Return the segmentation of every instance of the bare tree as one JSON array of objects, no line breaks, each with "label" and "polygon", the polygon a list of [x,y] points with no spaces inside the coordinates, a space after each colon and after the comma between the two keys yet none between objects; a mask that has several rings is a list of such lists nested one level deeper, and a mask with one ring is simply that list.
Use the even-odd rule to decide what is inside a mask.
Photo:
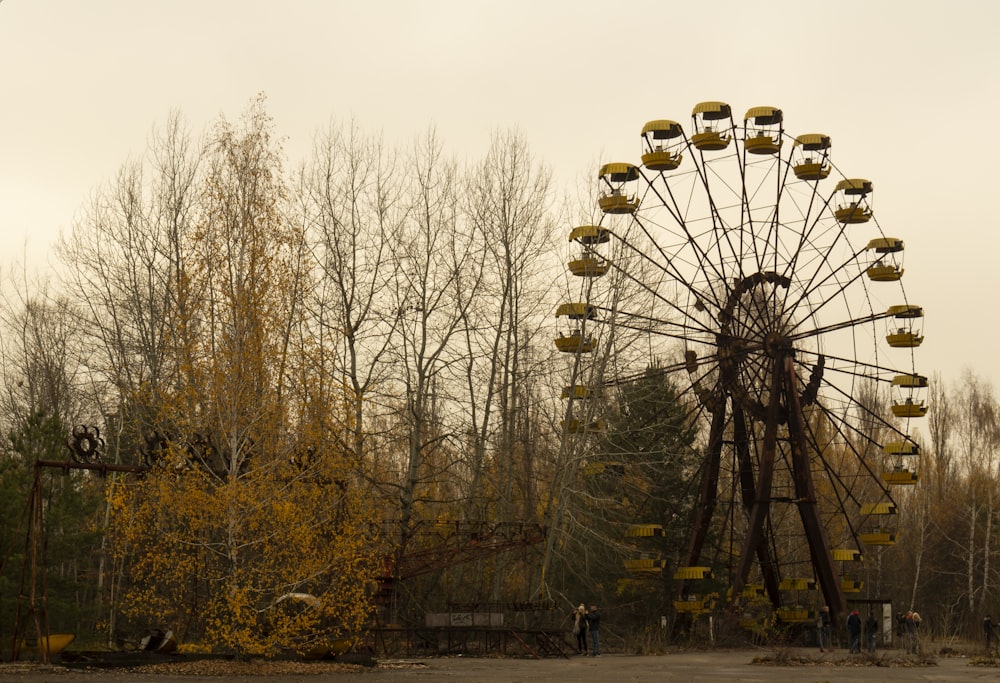
[{"label": "bare tree", "polygon": [[346,436],[344,447],[358,467],[373,479],[380,468],[381,455],[369,445],[385,412],[385,384],[392,370],[387,355],[401,316],[395,315],[393,289],[399,263],[392,257],[394,240],[408,211],[402,200],[402,182],[394,153],[386,150],[380,138],[364,136],[353,123],[347,127],[332,125],[317,137],[310,165],[301,172],[300,202],[314,244],[313,251],[321,273],[314,296],[309,299],[312,355],[317,369],[313,389],[324,404],[335,397],[349,407],[342,422],[331,427]]},{"label": "bare tree", "polygon": [[[994,500],[992,491],[995,475],[994,452],[1000,440],[997,421],[999,411],[991,386],[967,370],[958,385],[952,403],[955,409],[954,434],[958,459],[967,482],[962,508],[967,526],[964,547],[967,610],[970,616],[976,613],[977,601],[987,589],[990,546]],[[980,565],[986,570],[982,574],[976,564]],[[977,587],[977,576],[983,577]]]},{"label": "bare tree", "polygon": [[[396,344],[405,437],[404,469],[398,497],[401,544],[405,544],[409,526],[416,512],[415,505],[422,497],[424,506],[432,502],[429,485],[433,482],[440,483],[440,474],[453,464],[449,445],[461,430],[445,419],[446,405],[450,403],[448,371],[457,360],[455,344],[469,304],[468,290],[460,284],[467,273],[474,242],[471,236],[459,230],[457,170],[454,162],[445,158],[435,132],[431,131],[417,142],[409,166],[408,210],[407,219],[393,239],[393,255],[398,272],[394,290],[398,332]],[[436,496],[451,495],[439,490]]]},{"label": "bare tree", "polygon": [[[527,379],[526,345],[535,339],[544,315],[545,293],[550,287],[554,221],[550,214],[550,177],[546,169],[535,164],[523,136],[515,132],[495,133],[487,156],[471,171],[465,193],[466,213],[478,247],[477,279],[465,298],[475,297],[477,306],[468,308],[468,319],[464,327],[467,351],[465,375],[468,391],[468,416],[473,428],[471,494],[483,500],[494,497],[482,488],[488,446],[493,443],[495,481],[488,487],[491,494],[499,495],[497,517],[509,519],[513,490],[518,481],[516,457],[524,445],[518,436],[519,418],[525,407],[524,383]],[[521,499],[516,516],[527,520],[533,515],[530,494]]]},{"label": "bare tree", "polygon": [[176,366],[169,361],[176,341],[173,321],[190,319],[183,313],[186,303],[188,277],[182,255],[183,244],[192,230],[197,200],[195,186],[200,158],[184,128],[180,114],[171,114],[163,131],[155,131],[146,160],[153,173],[147,183],[144,166],[137,161],[124,165],[114,181],[100,190],[70,234],[57,245],[57,252],[67,266],[69,284],[87,312],[89,333],[100,353],[95,365],[106,370],[106,378],[117,394],[104,412],[141,410],[147,413],[136,417],[148,427],[154,420],[148,409],[158,401],[164,389],[176,378]]}]

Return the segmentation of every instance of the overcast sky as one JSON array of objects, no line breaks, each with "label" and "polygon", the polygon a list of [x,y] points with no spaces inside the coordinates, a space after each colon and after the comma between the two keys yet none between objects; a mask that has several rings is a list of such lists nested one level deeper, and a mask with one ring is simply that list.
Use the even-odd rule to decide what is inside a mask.
[{"label": "overcast sky", "polygon": [[143,154],[151,130],[178,109],[197,133],[223,115],[235,120],[255,95],[262,91],[293,165],[305,157],[314,132],[333,119],[351,119],[394,142],[407,142],[433,124],[450,152],[463,161],[484,153],[492,130],[518,128],[567,190],[599,160],[638,162],[638,132],[647,120],[671,117],[687,126],[695,102],[726,100],[737,116],[757,104],[781,107],[790,134],[821,132],[832,136],[834,161],[845,175],[873,180],[875,213],[883,230],[906,241],[905,294],[925,309],[927,340],[917,353],[917,372],[952,382],[968,368],[996,385],[1000,379],[994,299],[998,282],[997,248],[1000,142],[996,123],[1000,86],[1000,3],[991,0],[938,2],[912,0],[711,2],[457,1],[60,0],[0,0],[0,244],[3,266],[22,258],[43,270],[56,267],[49,248],[89,198],[128,159]]}]

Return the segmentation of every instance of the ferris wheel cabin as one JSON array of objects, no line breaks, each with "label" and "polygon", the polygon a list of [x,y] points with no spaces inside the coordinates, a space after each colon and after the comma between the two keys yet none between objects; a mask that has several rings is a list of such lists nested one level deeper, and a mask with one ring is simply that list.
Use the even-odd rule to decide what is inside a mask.
[{"label": "ferris wheel cabin", "polygon": [[598,202],[600,209],[607,214],[630,214],[635,212],[638,208],[640,201],[636,193],[636,182],[639,176],[638,170],[634,165],[627,163],[610,163],[602,166],[599,172],[600,188]]},{"label": "ferris wheel cabin", "polygon": [[874,282],[890,282],[900,280],[904,271],[902,267],[900,254],[904,251],[904,242],[900,239],[889,237],[871,239],[866,249],[875,253],[875,260],[866,272],[870,280]]},{"label": "ferris wheel cabin", "polygon": [[840,580],[841,590],[846,593],[860,593],[864,586],[864,581],[856,578],[856,573],[859,568],[853,564],[863,562],[863,555],[859,550],[852,548],[835,548],[831,550],[831,557],[833,561],[841,563]]},{"label": "ferris wheel cabin", "polygon": [[696,148],[702,151],[716,151],[725,149],[729,144],[732,138],[731,131],[734,126],[732,121],[731,106],[723,102],[710,101],[697,104],[693,109],[692,114],[693,133],[691,141]]},{"label": "ferris wheel cabin", "polygon": [[681,125],[675,121],[669,120],[656,120],[645,123],[641,133],[642,141],[641,161],[645,168],[655,171],[668,171],[676,169],[682,161],[685,142]]},{"label": "ferris wheel cabin", "polygon": [[894,503],[881,502],[879,503],[869,503],[861,505],[860,512],[862,519],[859,539],[864,545],[885,546],[895,545],[898,536],[893,526],[897,518],[898,510]]},{"label": "ferris wheel cabin", "polygon": [[929,409],[921,397],[928,387],[928,381],[926,377],[918,374],[901,374],[894,377],[891,384],[899,398],[895,399],[891,409],[895,417],[908,418],[924,417]]},{"label": "ferris wheel cabin", "polygon": [[886,337],[889,346],[896,348],[912,348],[920,346],[924,338],[920,333],[920,329],[915,329],[915,322],[923,317],[923,309],[915,305],[904,304],[890,307],[887,312],[887,316],[891,317],[895,321]]},{"label": "ferris wheel cabin", "polygon": [[596,254],[593,250],[593,246],[608,242],[611,234],[605,227],[592,226],[579,226],[570,231],[569,240],[574,241],[581,245],[581,251],[578,257],[570,260],[567,267],[573,275],[583,277],[600,277],[607,273],[610,267],[609,261]]},{"label": "ferris wheel cabin", "polygon": [[825,179],[830,174],[832,167],[829,156],[830,156],[831,138],[823,134],[806,134],[796,137],[794,142],[791,161],[794,174],[798,179],[812,181]]},{"label": "ferris wheel cabin", "polygon": [[749,108],[744,117],[744,148],[747,153],[761,155],[769,155],[778,153],[781,149],[783,134],[782,122],[784,117],[780,109],[768,106]]},{"label": "ferris wheel cabin", "polygon": [[873,183],[866,179],[844,179],[839,182],[835,188],[836,206],[834,213],[838,221],[842,224],[858,224],[867,222],[873,217],[868,197],[873,191]]}]

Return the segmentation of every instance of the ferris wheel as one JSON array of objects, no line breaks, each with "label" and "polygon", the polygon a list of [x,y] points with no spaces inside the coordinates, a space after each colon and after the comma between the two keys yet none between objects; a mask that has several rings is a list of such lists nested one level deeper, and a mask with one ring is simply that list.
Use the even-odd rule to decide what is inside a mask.
[{"label": "ferris wheel", "polygon": [[[782,622],[812,622],[819,604],[843,612],[848,595],[865,593],[865,561],[897,542],[898,489],[917,483],[918,444],[911,436],[914,422],[926,414],[927,378],[914,372],[915,350],[922,342],[923,309],[908,299],[903,288],[904,243],[895,226],[882,227],[874,212],[874,182],[841,173],[833,161],[831,137],[821,134],[788,135],[780,108],[752,107],[738,120],[727,103],[713,101],[696,104],[687,128],[675,120],[653,120],[641,127],[641,163],[607,163],[598,171],[600,222],[572,228],[570,271],[580,285],[579,300],[561,305],[556,313],[570,327],[555,341],[559,350],[585,358],[607,349],[604,384],[612,386],[640,374],[655,361],[662,372],[670,374],[701,433],[699,466],[688,474],[694,495],[684,557],[674,570],[677,611],[698,614],[711,611],[715,600],[698,589],[708,578],[728,586],[729,600],[756,598],[770,604]],[[599,418],[565,420],[566,434],[591,434],[604,429]],[[582,383],[563,391],[575,412],[596,393]],[[636,567],[649,574],[668,570],[667,560],[655,558]],[[638,520],[632,535],[654,536],[657,520]]]}]

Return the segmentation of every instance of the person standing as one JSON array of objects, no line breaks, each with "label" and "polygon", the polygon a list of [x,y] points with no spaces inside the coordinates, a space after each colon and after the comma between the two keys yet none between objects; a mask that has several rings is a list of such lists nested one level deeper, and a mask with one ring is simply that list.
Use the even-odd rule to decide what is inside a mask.
[{"label": "person standing", "polygon": [[983,627],[985,642],[985,649],[988,655],[991,649],[993,627],[993,623],[990,615],[986,615],[983,622]]},{"label": "person standing", "polygon": [[865,627],[867,634],[867,649],[870,654],[875,654],[877,638],[879,626],[879,622],[872,612],[870,611],[865,623]]},{"label": "person standing", "polygon": [[905,616],[906,632],[906,651],[910,654],[918,654],[920,650],[918,630],[922,620],[918,612],[914,611],[908,611]]},{"label": "person standing", "polygon": [[587,642],[588,624],[587,613],[585,605],[582,602],[575,611],[573,615],[573,632],[576,637],[578,654],[586,655],[588,648]]},{"label": "person standing", "polygon": [[596,605],[591,605],[590,610],[587,616],[588,628],[591,639],[591,656],[600,657],[600,644],[599,631],[601,615]]},{"label": "person standing", "polygon": [[846,622],[849,638],[849,652],[853,654],[861,652],[860,640],[862,627],[862,623],[859,614],[857,610],[853,610],[848,617]]},{"label": "person standing", "polygon": [[819,644],[821,653],[826,648],[832,652],[831,627],[831,620],[829,607],[824,605],[821,609],[817,623]]}]

